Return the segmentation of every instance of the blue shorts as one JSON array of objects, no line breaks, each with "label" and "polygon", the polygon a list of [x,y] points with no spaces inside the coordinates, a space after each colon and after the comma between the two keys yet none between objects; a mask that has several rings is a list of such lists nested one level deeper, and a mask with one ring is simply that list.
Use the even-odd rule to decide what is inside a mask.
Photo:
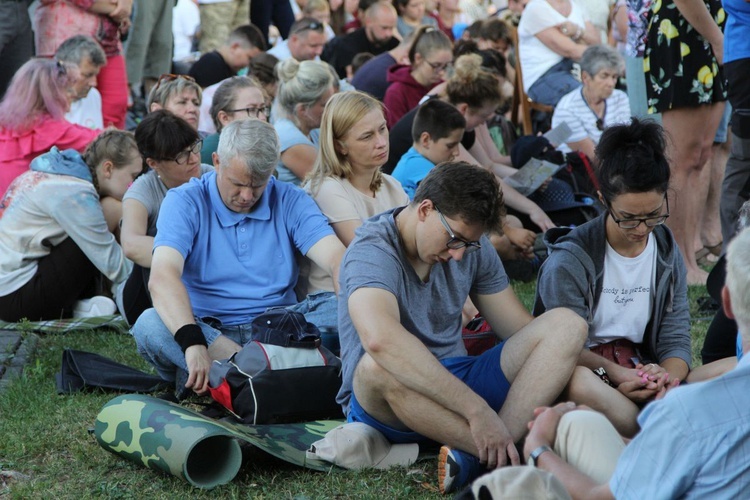
[{"label": "blue shorts", "polygon": [[[511,385],[500,368],[500,359],[504,343],[502,343],[478,356],[465,356],[446,358],[440,361],[445,368],[462,381],[474,392],[484,399],[490,407],[499,412],[506,398]],[[392,443],[418,443],[433,442],[430,439],[416,432],[395,429],[380,422],[368,414],[361,406],[352,391],[350,400],[349,411],[347,418],[348,422],[362,422],[378,430]]]}]

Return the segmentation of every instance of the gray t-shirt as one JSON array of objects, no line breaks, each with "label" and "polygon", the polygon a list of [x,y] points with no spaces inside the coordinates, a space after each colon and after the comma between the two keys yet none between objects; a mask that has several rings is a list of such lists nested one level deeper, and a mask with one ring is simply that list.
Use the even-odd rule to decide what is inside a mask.
[{"label": "gray t-shirt", "polygon": [[340,274],[339,331],[343,369],[343,381],[337,399],[347,413],[355,368],[365,351],[349,315],[348,297],[359,288],[379,288],[390,292],[398,299],[400,319],[403,327],[414,335],[439,359],[466,355],[461,333],[462,308],[469,293],[488,295],[503,291],[510,283],[494,247],[485,235],[481,237],[482,249],[464,256],[461,261],[452,260],[432,267],[428,281],[422,282],[407,259],[401,245],[394,217],[401,210],[397,208],[371,218],[356,230],[356,238],[349,246],[342,262]]},{"label": "gray t-shirt", "polygon": [[[130,199],[136,200],[143,204],[147,211],[148,217],[147,236],[156,236],[156,224],[161,205],[167,193],[168,189],[160,179],[154,170],[149,170],[149,172],[138,177],[128,189],[123,197],[123,201]],[[214,170],[213,166],[205,164],[201,164],[201,175]]]}]

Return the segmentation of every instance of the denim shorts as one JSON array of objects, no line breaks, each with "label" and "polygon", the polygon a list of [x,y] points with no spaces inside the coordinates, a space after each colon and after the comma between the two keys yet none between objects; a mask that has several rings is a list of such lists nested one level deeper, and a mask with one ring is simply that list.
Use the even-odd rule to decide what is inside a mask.
[{"label": "denim shorts", "polygon": [[732,107],[728,100],[726,101],[726,105],[714,139],[714,143],[724,143],[727,141],[728,131],[728,127],[732,111]]},{"label": "denim shorts", "polygon": [[[469,388],[485,400],[492,409],[498,413],[506,399],[510,387],[510,383],[500,368],[500,359],[504,342],[478,356],[466,356],[446,358],[439,362],[450,372],[465,383]],[[430,439],[416,432],[395,429],[380,422],[368,414],[361,406],[352,391],[350,401],[349,412],[347,418],[348,422],[362,422],[378,430],[392,443],[433,443]]]}]

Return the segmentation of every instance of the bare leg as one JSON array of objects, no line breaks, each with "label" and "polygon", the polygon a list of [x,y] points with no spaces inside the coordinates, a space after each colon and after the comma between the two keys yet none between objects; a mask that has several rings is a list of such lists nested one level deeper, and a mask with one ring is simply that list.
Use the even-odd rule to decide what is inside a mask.
[{"label": "bare leg", "polygon": [[636,420],[640,410],[636,404],[614,388],[606,384],[589,369],[578,365],[575,370],[568,386],[564,397],[580,405],[585,405],[605,415],[621,435],[628,437],[632,437],[640,430]]},{"label": "bare leg", "polygon": [[702,245],[708,247],[714,247],[722,242],[721,227],[719,213],[719,208],[721,197],[721,188],[726,164],[731,146],[731,131],[728,131],[727,141],[724,143],[717,143],[712,146],[712,155],[707,174],[708,193],[701,226],[701,236]]},{"label": "bare leg", "polygon": [[549,311],[536,318],[524,328],[507,340],[501,356],[501,369],[511,383],[511,388],[499,415],[517,442],[526,433],[527,424],[533,417],[533,410],[538,407],[549,405],[559,396],[570,379],[585,341],[588,329],[586,323],[578,316],[568,309],[558,308]]},{"label": "bare leg", "polygon": [[707,275],[697,264],[693,247],[698,237],[700,214],[705,207],[707,193],[705,188],[701,188],[701,172],[710,155],[712,142],[724,107],[723,102],[691,108],[682,108],[663,112],[664,127],[670,136],[669,147],[669,154],[672,177],[671,216],[668,221],[682,254],[687,270],[688,284],[705,284]]}]

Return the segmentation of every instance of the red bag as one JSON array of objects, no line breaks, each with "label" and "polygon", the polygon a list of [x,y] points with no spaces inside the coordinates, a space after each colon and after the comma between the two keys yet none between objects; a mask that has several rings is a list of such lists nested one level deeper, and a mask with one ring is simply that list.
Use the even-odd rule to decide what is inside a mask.
[{"label": "red bag", "polygon": [[473,356],[479,355],[499,344],[499,339],[492,331],[488,322],[478,314],[462,329],[462,336],[468,355]]}]

